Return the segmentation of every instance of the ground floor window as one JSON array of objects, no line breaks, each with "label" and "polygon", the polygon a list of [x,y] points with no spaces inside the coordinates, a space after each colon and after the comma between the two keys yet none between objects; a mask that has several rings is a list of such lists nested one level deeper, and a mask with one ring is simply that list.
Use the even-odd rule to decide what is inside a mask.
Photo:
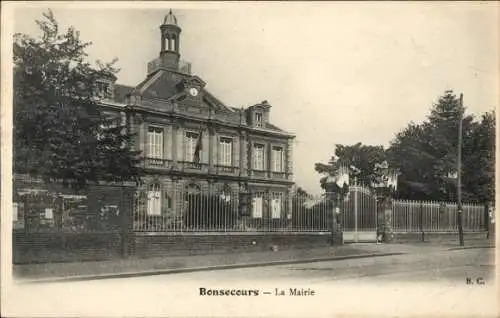
[{"label": "ground floor window", "polygon": [[280,194],[274,194],[272,199],[271,200],[271,217],[274,218],[279,218],[281,217],[282,205],[282,198]]},{"label": "ground floor window", "polygon": [[147,214],[151,216],[157,216],[161,215],[161,194],[160,185],[158,184],[150,184],[148,190],[148,197],[147,210]]},{"label": "ground floor window", "polygon": [[263,214],[263,197],[261,196],[254,196],[252,202],[252,217],[255,218],[262,218]]}]

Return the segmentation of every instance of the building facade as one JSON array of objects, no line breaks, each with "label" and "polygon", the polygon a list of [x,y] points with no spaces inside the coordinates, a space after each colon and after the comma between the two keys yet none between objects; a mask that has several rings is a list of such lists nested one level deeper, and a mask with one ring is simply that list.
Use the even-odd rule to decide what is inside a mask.
[{"label": "building facade", "polygon": [[[250,229],[274,222],[287,222],[291,217],[290,195],[293,184],[292,148],[294,135],[277,127],[270,122],[271,106],[266,100],[245,108],[237,108],[226,105],[209,92],[204,81],[191,72],[191,65],[180,60],[181,29],[178,25],[176,17],[170,11],[160,27],[160,55],[148,64],[148,73],[145,79],[134,88],[115,83],[113,78],[102,81],[103,95],[103,106],[110,115],[117,115],[135,135],[134,147],[143,152],[145,173],[144,182],[138,189],[134,220],[134,231],[176,231],[203,225],[205,221],[186,222],[185,217],[200,218],[213,212],[206,210],[214,206],[220,210],[222,205],[227,211],[216,216],[220,219],[234,218],[232,222],[210,221],[210,227],[223,228],[233,227]],[[188,201],[198,195],[196,208]],[[188,204],[194,211],[187,215]],[[213,202],[214,197],[227,203]]]}]

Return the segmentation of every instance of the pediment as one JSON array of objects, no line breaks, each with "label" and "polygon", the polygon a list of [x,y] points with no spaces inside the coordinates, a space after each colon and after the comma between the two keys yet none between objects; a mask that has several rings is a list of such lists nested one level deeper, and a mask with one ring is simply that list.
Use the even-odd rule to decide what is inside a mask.
[{"label": "pediment", "polygon": [[[192,76],[161,70],[149,76],[134,89],[134,93],[141,96],[146,99],[150,99],[161,100],[167,103],[175,102],[180,105],[184,105],[189,108],[194,108],[210,110],[216,113],[234,113],[233,109],[227,106],[205,89],[206,84],[202,79],[197,76]],[[188,91],[192,88],[196,88],[198,93],[194,96]]]},{"label": "pediment", "polygon": [[202,79],[197,76],[192,76],[189,78],[187,78],[182,81],[188,85],[192,85],[197,86],[201,88],[203,88],[207,85],[206,84]]},{"label": "pediment", "polygon": [[214,111],[215,113],[228,112],[235,112],[215,98],[207,91],[204,90],[200,92],[201,98],[193,98],[185,91],[176,94],[167,100],[167,102],[172,102],[187,106],[192,107],[210,110]]}]

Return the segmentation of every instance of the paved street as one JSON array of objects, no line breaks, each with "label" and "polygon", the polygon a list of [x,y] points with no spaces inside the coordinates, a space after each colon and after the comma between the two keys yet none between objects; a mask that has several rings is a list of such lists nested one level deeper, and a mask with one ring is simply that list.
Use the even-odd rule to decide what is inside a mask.
[{"label": "paved street", "polygon": [[130,282],[138,281],[148,281],[162,283],[195,281],[217,282],[222,280],[226,282],[238,282],[250,279],[254,280],[293,281],[304,283],[323,283],[333,281],[345,281],[354,280],[358,283],[365,282],[393,281],[406,282],[434,282],[439,281],[451,283],[464,283],[467,277],[482,277],[486,281],[494,282],[494,248],[479,248],[471,249],[447,251],[436,251],[424,254],[413,254],[333,261],[278,266],[260,267],[169,275],[153,276],[129,279]]},{"label": "paved street", "polygon": [[[286,316],[328,315],[333,313],[380,314],[394,313],[400,315],[410,312],[416,315],[443,315],[452,313],[455,317],[469,315],[491,317],[495,311],[494,248],[478,248],[452,251],[429,251],[425,253],[301,264],[199,272],[120,279],[24,285],[15,286],[14,293],[22,293],[22,297],[16,297],[22,305],[22,299],[30,299],[31,307],[42,313],[56,305],[63,313],[84,313],[90,315],[157,315],[161,313],[172,316],[181,315],[206,314],[209,309],[211,315],[240,316],[250,313],[261,315],[280,313]],[[214,289],[230,289],[259,290],[259,297],[241,297],[199,296],[199,288]],[[316,291],[314,296],[289,296],[289,288],[295,288]],[[284,290],[286,296],[276,297],[276,291]],[[32,316],[33,312],[26,309],[21,313]],[[466,284],[466,277],[471,277],[472,284]],[[253,308],[260,308],[257,313]]]}]

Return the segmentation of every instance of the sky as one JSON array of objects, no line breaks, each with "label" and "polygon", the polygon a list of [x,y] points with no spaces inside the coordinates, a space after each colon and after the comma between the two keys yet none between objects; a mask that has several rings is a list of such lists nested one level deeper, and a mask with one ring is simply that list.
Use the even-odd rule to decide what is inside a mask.
[{"label": "sky", "polygon": [[320,193],[319,176],[314,170],[315,162],[326,162],[334,153],[335,144],[362,144],[388,146],[395,135],[410,123],[424,121],[434,103],[447,89],[463,94],[467,112],[479,116],[483,112],[495,109],[499,105],[500,33],[498,2],[351,2],[185,3],[155,3],[61,3],[24,4],[15,10],[13,31],[35,35],[40,34],[34,20],[50,7],[63,30],[72,25],[79,31],[82,39],[94,43],[88,50],[90,60],[112,61],[116,56],[120,70],[117,83],[134,86],[145,78],[147,63],[157,57],[160,49],[160,25],[171,7],[182,30],[180,42],[181,59],[192,63],[192,71],[207,83],[206,88],[227,105],[235,107],[249,106],[266,99],[271,105],[270,121],[281,128],[296,134],[294,149],[294,166],[295,182],[311,193]]}]

